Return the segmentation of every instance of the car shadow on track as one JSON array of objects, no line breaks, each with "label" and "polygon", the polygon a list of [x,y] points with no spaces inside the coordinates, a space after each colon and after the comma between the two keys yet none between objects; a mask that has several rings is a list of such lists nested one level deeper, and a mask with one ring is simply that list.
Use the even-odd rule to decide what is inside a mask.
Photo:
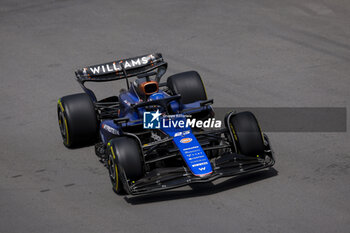
[{"label": "car shadow on track", "polygon": [[172,200],[188,198],[210,195],[225,191],[231,189],[236,188],[248,184],[256,182],[269,178],[273,177],[278,175],[278,171],[273,168],[268,169],[270,170],[257,172],[251,174],[230,178],[221,182],[217,184],[213,184],[212,182],[200,184],[199,183],[190,185],[191,190],[179,190],[165,191],[157,193],[138,196],[127,196],[123,198],[130,204],[135,205]]}]

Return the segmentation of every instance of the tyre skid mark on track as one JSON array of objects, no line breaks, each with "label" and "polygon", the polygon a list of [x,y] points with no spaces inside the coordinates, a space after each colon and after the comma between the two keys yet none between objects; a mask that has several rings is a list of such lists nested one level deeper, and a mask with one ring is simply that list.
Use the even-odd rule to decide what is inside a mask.
[{"label": "tyre skid mark on track", "polygon": [[40,190],[40,192],[47,192],[52,190],[49,189],[42,189],[44,190]]},{"label": "tyre skid mark on track", "polygon": [[38,169],[40,170],[36,170],[35,173],[40,173],[46,171],[46,169]]}]

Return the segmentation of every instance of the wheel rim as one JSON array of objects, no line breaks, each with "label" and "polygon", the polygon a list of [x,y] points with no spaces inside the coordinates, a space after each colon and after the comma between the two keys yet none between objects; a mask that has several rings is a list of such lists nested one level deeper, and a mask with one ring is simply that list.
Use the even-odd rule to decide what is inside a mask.
[{"label": "wheel rim", "polygon": [[113,184],[114,185],[116,181],[116,173],[115,164],[112,154],[110,153],[108,158],[108,162],[109,172],[110,178]]},{"label": "wheel rim", "polygon": [[62,112],[60,110],[59,115],[59,125],[61,134],[64,139],[66,138],[66,127],[64,123],[65,121],[65,119]]},{"label": "wheel rim", "polygon": [[69,141],[68,126],[66,118],[64,114],[64,113],[61,108],[58,108],[58,121],[61,135],[63,139],[63,143],[67,146],[69,146]]}]

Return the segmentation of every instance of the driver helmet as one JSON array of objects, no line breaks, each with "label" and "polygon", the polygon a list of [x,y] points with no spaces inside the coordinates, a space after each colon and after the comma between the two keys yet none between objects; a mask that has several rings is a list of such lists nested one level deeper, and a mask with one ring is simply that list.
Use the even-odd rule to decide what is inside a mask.
[{"label": "driver helmet", "polygon": [[139,96],[143,98],[144,99],[146,99],[151,95],[158,92],[159,89],[158,82],[149,80],[145,77],[143,78],[138,78],[138,79],[134,81],[134,86]]}]

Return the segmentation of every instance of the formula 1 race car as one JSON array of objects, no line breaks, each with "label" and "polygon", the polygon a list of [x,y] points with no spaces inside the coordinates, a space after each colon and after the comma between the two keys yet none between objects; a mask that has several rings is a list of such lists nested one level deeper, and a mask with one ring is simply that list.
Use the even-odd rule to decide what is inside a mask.
[{"label": "formula 1 race car", "polygon": [[[193,183],[209,182],[222,177],[235,176],[253,172],[272,167],[275,161],[268,137],[262,132],[254,115],[250,112],[242,112],[238,113],[234,111],[227,113],[222,128],[219,120],[214,120],[213,100],[208,98],[200,75],[194,71],[183,72],[168,77],[166,82],[159,82],[166,71],[167,65],[160,53],[151,54],[88,67],[76,71],[76,79],[83,89],[85,93],[71,95],[63,97],[58,100],[58,122],[64,145],[69,148],[95,143],[95,153],[108,169],[113,189],[117,194],[143,194],[180,187]],[[87,82],[102,82],[125,79],[127,89],[121,89],[119,95],[97,100],[95,94],[83,84]],[[133,82],[129,82],[131,77],[135,77]]]}]

